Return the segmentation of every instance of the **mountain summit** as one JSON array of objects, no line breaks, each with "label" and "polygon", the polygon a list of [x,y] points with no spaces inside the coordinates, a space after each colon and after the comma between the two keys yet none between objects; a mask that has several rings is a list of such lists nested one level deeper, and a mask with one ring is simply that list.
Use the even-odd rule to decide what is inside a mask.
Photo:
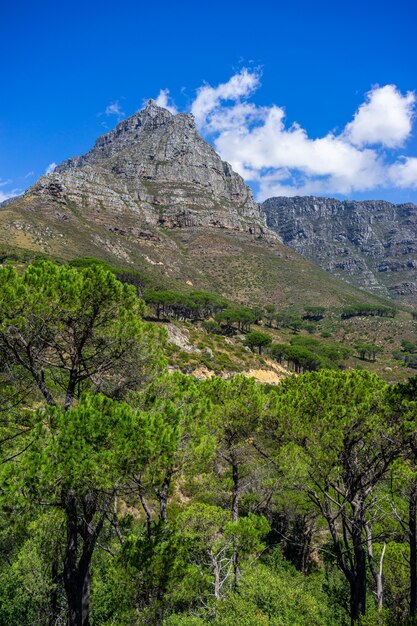
[{"label": "mountain summit", "polygon": [[65,260],[88,256],[109,261],[112,265],[141,271],[156,286],[212,290],[240,302],[283,305],[327,304],[334,307],[346,302],[368,300],[369,296],[333,278],[283,244],[280,237],[267,227],[264,213],[244,181],[198,134],[193,116],[180,113],[175,116],[151,100],[144,109],[118,124],[113,130],[98,138],[93,148],[84,155],[69,159],[58,166],[53,173],[45,175],[22,195],[0,206],[0,258],[27,258],[39,253]]},{"label": "mountain summit", "polygon": [[266,229],[263,215],[250,190],[239,175],[234,172],[229,164],[223,161],[211,146],[199,136],[192,114],[173,114],[150,100],[145,108],[117,125],[115,129],[97,139],[94,147],[85,155],[69,159],[57,167],[54,172],[42,178],[26,194],[39,195],[63,206],[72,202],[83,214],[84,210],[101,214],[104,206],[110,213],[119,214],[135,214],[137,223],[144,227],[162,226],[169,228],[188,226],[208,226],[242,230],[255,234],[262,234]]}]

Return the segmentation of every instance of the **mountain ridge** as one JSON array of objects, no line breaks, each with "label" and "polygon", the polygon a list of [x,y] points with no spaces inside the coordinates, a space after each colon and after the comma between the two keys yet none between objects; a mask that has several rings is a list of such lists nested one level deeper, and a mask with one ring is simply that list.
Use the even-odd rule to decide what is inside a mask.
[{"label": "mountain ridge", "polygon": [[358,301],[375,301],[375,297],[333,278],[282,243],[280,237],[268,228],[262,208],[254,201],[250,188],[198,133],[192,115],[173,114],[150,101],[145,108],[117,125],[113,130],[98,138],[93,148],[84,155],[64,161],[55,171],[42,177],[20,197],[8,201],[0,210],[0,245],[5,252],[11,249],[45,254],[57,259],[69,260],[77,257],[92,256],[116,265],[150,272],[157,282],[163,280],[218,292],[243,302],[249,301],[287,306],[323,303],[332,306]]},{"label": "mountain ridge", "polygon": [[332,198],[310,196],[271,197],[262,204],[268,226],[281,236],[285,244],[336,276],[384,297],[392,297],[411,303],[417,303],[417,205],[410,203],[396,204],[381,200],[339,200]]}]

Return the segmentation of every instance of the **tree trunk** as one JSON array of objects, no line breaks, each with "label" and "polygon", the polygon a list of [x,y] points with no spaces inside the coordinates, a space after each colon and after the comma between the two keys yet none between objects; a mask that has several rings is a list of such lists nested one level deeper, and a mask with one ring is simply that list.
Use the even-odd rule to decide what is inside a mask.
[{"label": "tree trunk", "polygon": [[[91,583],[90,565],[96,543],[102,528],[112,500],[116,493],[117,485],[115,489],[102,506],[97,524],[93,525],[93,519],[98,510],[98,495],[94,492],[87,493],[84,497],[82,503],[83,515],[80,520],[75,492],[71,490],[64,494],[63,498],[66,517],[67,541],[64,562],[64,570],[63,574],[64,584],[68,605],[68,613],[67,626],[89,626],[90,591]],[[82,546],[79,545],[79,538],[82,538]]]},{"label": "tree trunk", "polygon": [[350,601],[351,615],[351,624],[355,624],[362,615],[366,614],[366,556],[363,538],[364,520],[362,502],[355,506],[354,520],[352,526],[352,538],[354,557],[354,574],[350,585],[351,589],[351,597]]},{"label": "tree trunk", "polygon": [[81,626],[81,597],[77,577],[78,532],[78,519],[76,499],[73,490],[69,490],[65,497],[66,526],[67,532],[67,542],[64,563],[64,571],[63,576],[68,605],[68,626]]},{"label": "tree trunk", "polygon": [[414,621],[417,613],[417,485],[414,485],[409,500],[409,534],[410,556],[409,565],[410,587],[410,615]]},{"label": "tree trunk", "polygon": [[[232,521],[237,524],[239,517],[239,469],[236,461],[232,456],[232,478],[233,482],[232,495]],[[239,554],[236,546],[235,545],[233,555],[234,586],[235,588],[239,582],[240,576]]]},{"label": "tree trunk", "polygon": [[91,572],[90,565],[88,565],[82,582],[82,615],[81,626],[89,626],[90,597],[91,593]]},{"label": "tree trunk", "polygon": [[51,575],[52,585],[50,595],[50,613],[48,622],[48,626],[55,626],[58,622],[58,593],[59,571],[59,565],[58,558],[54,558],[52,565],[51,571]]},{"label": "tree trunk", "polygon": [[366,611],[366,573],[365,560],[363,557],[363,563],[357,563],[356,566],[357,567],[354,578],[350,585],[350,590],[351,594],[350,601],[350,609],[351,625],[353,626],[357,623],[361,616],[365,615]]},{"label": "tree trunk", "polygon": [[65,408],[69,408],[73,405],[75,397],[75,393],[78,380],[77,371],[75,368],[70,372],[70,374],[66,391],[66,395],[64,405]]},{"label": "tree trunk", "polygon": [[314,530],[312,525],[305,521],[304,524],[304,531],[302,535],[302,545],[300,557],[299,562],[299,568],[303,575],[307,575],[310,567],[311,559],[311,544]]},{"label": "tree trunk", "polygon": [[232,459],[232,479],[233,483],[232,492],[232,521],[237,523],[239,515],[238,507],[239,503],[239,471],[237,463]]},{"label": "tree trunk", "polygon": [[220,592],[221,588],[220,571],[219,565],[217,560],[214,555],[212,548],[209,554],[214,576],[214,595],[216,600],[220,600],[221,597]]},{"label": "tree trunk", "polygon": [[374,560],[373,552],[372,533],[370,526],[366,523],[366,538],[368,557],[369,566],[376,585],[376,595],[378,608],[378,612],[382,612],[383,602],[383,583],[382,579],[383,567],[383,562],[385,554],[386,548],[386,542],[384,544],[381,556],[379,562],[379,566],[377,571]]},{"label": "tree trunk", "polygon": [[174,475],[174,468],[170,467],[167,471],[163,481],[161,489],[155,488],[154,489],[159,501],[160,515],[161,520],[166,523],[168,520],[168,503],[169,491],[173,475]]},{"label": "tree trunk", "polygon": [[55,406],[55,402],[45,382],[44,372],[42,369],[40,376],[37,375],[35,370],[31,369],[29,371],[31,372],[39,388],[45,399],[47,404],[51,406]]}]

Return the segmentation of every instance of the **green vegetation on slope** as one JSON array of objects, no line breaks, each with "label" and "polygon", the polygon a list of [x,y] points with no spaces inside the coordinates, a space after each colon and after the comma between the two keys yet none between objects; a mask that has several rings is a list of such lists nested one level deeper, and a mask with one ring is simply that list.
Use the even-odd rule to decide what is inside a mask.
[{"label": "green vegetation on slope", "polygon": [[[260,321],[260,311],[252,310],[252,329],[242,334],[242,317],[226,322],[235,335],[209,333],[195,321],[181,322],[191,330],[219,341],[242,340],[241,349],[254,359],[276,349],[275,333],[287,332],[286,360],[294,362],[294,350],[319,360],[321,370],[287,378],[278,386],[259,385],[254,379],[237,375],[228,380],[215,376],[203,381],[166,368],[171,356],[164,329],[181,323],[144,321],[145,305],[137,296],[139,286],[120,282],[105,266],[83,262],[79,268],[40,261],[19,273],[12,266],[0,270],[0,624],[11,626],[66,624],[70,626],[137,625],[277,625],[409,624],[417,615],[417,443],[417,378],[392,386],[368,371],[340,371],[344,360],[350,358],[336,342],[286,327],[253,329]],[[199,292],[200,316],[210,315],[220,303]],[[329,313],[321,310],[317,323],[324,323]],[[415,349],[410,341],[402,346],[406,351]],[[165,314],[184,315],[170,309]]]}]

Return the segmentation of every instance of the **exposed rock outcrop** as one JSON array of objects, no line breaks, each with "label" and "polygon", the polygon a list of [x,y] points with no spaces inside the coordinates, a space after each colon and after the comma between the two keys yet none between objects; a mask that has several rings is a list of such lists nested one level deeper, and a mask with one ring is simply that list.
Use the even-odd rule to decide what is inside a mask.
[{"label": "exposed rock outcrop", "polygon": [[394,204],[383,201],[340,201],[332,198],[312,197],[277,197],[266,200],[262,205],[268,226],[281,236],[285,243],[325,269],[352,283],[381,295],[401,297],[410,301],[417,301],[417,206],[413,204]]},{"label": "exposed rock outcrop", "polygon": [[263,214],[246,184],[197,132],[193,116],[184,114],[174,115],[150,100],[146,108],[118,124],[115,129],[97,139],[95,146],[85,155],[69,159],[57,167],[54,172],[41,178],[25,195],[44,197],[42,198],[82,212],[89,211],[103,216],[103,210],[115,214],[131,213],[136,215],[138,224],[174,228],[205,226],[241,230],[260,236],[267,231]]}]

